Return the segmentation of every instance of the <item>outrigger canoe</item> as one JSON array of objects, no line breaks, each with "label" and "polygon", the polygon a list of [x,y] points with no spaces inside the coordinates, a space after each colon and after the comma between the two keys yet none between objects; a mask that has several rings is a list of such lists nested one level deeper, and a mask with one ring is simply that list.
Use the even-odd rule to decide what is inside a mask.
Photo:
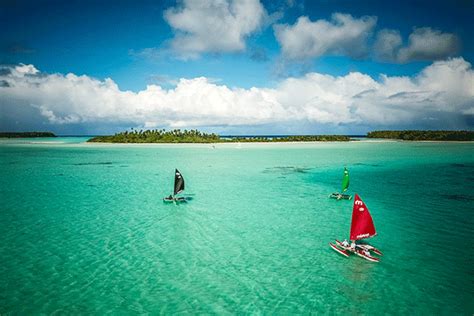
[{"label": "outrigger canoe", "polygon": [[[383,256],[382,252],[376,248],[371,245],[367,244],[358,244],[355,246],[366,250],[367,250],[371,251],[378,255]],[[336,240],[336,244],[341,247],[344,248],[345,248],[343,244],[338,240]]]},{"label": "outrigger canoe", "polygon": [[[354,243],[359,240],[373,237],[377,234],[375,228],[372,218],[367,207],[356,193],[354,200],[350,233],[350,240]],[[331,248],[332,248],[340,253],[344,250],[346,254],[353,253],[371,262],[379,262],[379,258],[372,256],[371,251],[378,255],[382,255],[381,251],[371,245],[365,244],[356,244],[354,248],[343,245],[343,243],[336,239],[336,245],[330,243]],[[336,246],[337,250],[333,247]]]},{"label": "outrigger canoe", "polygon": [[[355,249],[354,249],[350,247],[346,247],[342,245],[343,244],[336,240],[338,247],[343,248],[338,250],[353,253],[369,261],[374,262],[379,262],[380,259],[376,257],[369,255],[368,255],[364,253],[365,249],[364,249],[358,245],[357,244]],[[330,244],[333,249],[335,248]]]}]

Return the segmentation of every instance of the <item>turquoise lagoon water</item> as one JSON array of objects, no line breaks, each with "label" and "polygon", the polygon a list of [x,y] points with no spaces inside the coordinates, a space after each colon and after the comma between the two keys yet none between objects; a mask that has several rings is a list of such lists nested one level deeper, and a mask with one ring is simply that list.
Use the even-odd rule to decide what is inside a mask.
[{"label": "turquoise lagoon water", "polygon": [[[1,188],[0,237],[0,313],[128,314],[140,313],[187,314],[306,314],[310,313],[359,314],[473,314],[473,263],[474,145],[467,143],[379,142],[263,144],[188,145],[123,145],[85,144],[84,138],[49,139],[0,142],[0,178]],[[371,211],[378,233],[370,242],[385,252],[380,263],[372,263],[357,257],[344,258],[328,248],[329,241],[348,237],[353,202],[328,199],[328,195],[340,187],[343,166],[348,166],[351,176],[350,193],[358,192]],[[185,205],[165,205],[161,198],[171,193],[175,166],[186,178],[186,192],[194,199]]]}]

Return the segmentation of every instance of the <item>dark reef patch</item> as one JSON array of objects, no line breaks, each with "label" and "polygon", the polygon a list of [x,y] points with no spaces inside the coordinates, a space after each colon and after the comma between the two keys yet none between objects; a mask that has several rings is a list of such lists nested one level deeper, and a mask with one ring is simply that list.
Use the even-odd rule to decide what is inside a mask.
[{"label": "dark reef patch", "polygon": [[88,162],[84,163],[75,163],[71,165],[79,166],[96,165],[111,165],[114,163],[110,162]]},{"label": "dark reef patch", "polygon": [[443,194],[442,196],[447,199],[451,200],[460,201],[474,201],[474,196],[459,194]]},{"label": "dark reef patch", "polygon": [[355,163],[352,165],[357,166],[365,166],[376,167],[380,167],[383,166],[379,164],[375,164],[361,163]]},{"label": "dark reef patch", "polygon": [[312,168],[303,167],[285,166],[280,166],[276,167],[267,168],[262,172],[265,173],[280,173],[284,175],[295,173],[308,173]]}]

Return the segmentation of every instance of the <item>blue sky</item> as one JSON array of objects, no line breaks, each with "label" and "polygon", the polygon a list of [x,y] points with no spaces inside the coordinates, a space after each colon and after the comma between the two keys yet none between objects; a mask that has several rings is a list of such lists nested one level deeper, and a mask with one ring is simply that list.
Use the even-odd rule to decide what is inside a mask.
[{"label": "blue sky", "polygon": [[[2,25],[0,59],[3,69],[13,69],[22,65],[32,65],[28,78],[21,72],[5,70],[0,93],[2,104],[1,129],[26,130],[33,128],[48,129],[62,133],[83,134],[108,133],[131,127],[197,128],[224,133],[361,133],[374,128],[431,128],[472,129],[474,110],[472,84],[473,39],[469,34],[474,4],[470,1],[445,2],[441,1],[264,1],[239,1],[3,1],[0,5],[0,21]],[[338,94],[342,87],[326,96],[327,87],[339,84],[352,72],[373,78],[358,90]],[[49,92],[52,79],[57,80],[57,93],[61,95],[61,89],[76,87],[80,94],[65,95],[65,105]],[[449,71],[449,76],[466,89],[459,91],[454,87],[434,87],[443,77],[443,71]],[[291,83],[307,89],[298,93],[306,97],[291,103]],[[420,104],[416,109],[400,105],[401,100],[394,101],[393,95],[403,95],[405,101]],[[367,90],[376,90],[378,94],[362,100],[353,97]],[[413,81],[402,87],[395,84],[396,78],[408,78]],[[369,115],[369,111],[386,111],[388,117]],[[66,75],[87,78],[88,82],[78,83]],[[96,84],[102,90],[87,99],[86,94],[95,89]],[[149,85],[160,86],[163,91],[149,90]],[[130,107],[121,116],[115,114],[125,107]],[[107,80],[112,80],[116,87],[107,86]],[[325,81],[324,76],[330,76],[333,83]],[[150,103],[141,109],[139,102]],[[240,14],[235,8],[240,4],[242,8]],[[373,108],[378,104],[385,104],[378,109]],[[451,104],[443,109],[443,102]],[[104,109],[111,111],[109,117]]]}]

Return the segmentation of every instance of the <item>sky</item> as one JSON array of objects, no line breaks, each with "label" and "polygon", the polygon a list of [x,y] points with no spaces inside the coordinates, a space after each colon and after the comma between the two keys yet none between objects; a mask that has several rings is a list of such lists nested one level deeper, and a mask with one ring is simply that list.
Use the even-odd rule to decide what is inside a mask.
[{"label": "sky", "polygon": [[474,40],[470,33],[473,28],[474,1],[401,1],[297,0],[261,1],[257,0],[109,1],[45,1],[2,0],[0,7],[0,131],[52,131],[61,135],[86,135],[109,134],[129,129],[191,128],[228,135],[313,134],[361,134],[378,129],[474,129]]}]

